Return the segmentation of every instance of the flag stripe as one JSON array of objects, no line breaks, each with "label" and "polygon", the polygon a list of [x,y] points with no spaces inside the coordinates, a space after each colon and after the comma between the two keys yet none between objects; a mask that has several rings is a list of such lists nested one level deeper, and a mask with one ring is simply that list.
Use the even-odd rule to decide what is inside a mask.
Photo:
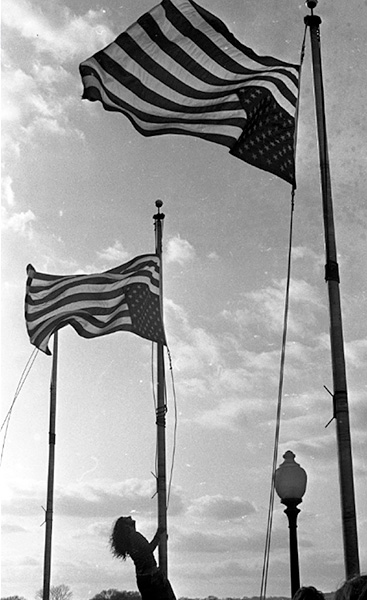
[{"label": "flag stripe", "polygon": [[219,19],[189,0],[165,0],[141,17],[112,43],[81,64],[80,69],[84,87],[84,98],[101,101],[106,110],[122,112],[139,132],[146,136],[166,134],[170,133],[192,135],[227,146],[232,149],[243,133],[248,121],[248,111],[238,95],[241,90],[255,86],[269,91],[279,107],[294,119],[297,101],[299,66],[266,56],[260,57],[253,50],[239,43]]},{"label": "flag stripe", "polygon": [[97,320],[89,315],[87,320],[84,313],[80,314],[76,313],[71,317],[67,317],[44,321],[43,325],[38,330],[32,341],[35,346],[41,349],[44,344],[44,340],[49,338],[55,331],[59,330],[67,325],[71,325],[77,332],[81,336],[87,338],[99,337],[117,331],[132,331],[132,323],[127,311],[123,312],[111,317],[106,323]]},{"label": "flag stripe", "polygon": [[[269,69],[275,69],[287,77],[292,77],[292,74],[285,69],[281,69],[281,66],[290,66],[273,59],[270,61],[266,59],[262,59],[252,50],[238,43],[233,47],[232,42],[235,36],[230,36],[227,29],[227,36],[217,30],[220,35],[215,36],[215,31],[210,23],[193,12],[193,11],[186,17],[168,1],[166,11],[167,17],[176,28],[183,36],[191,39],[201,50],[205,54],[212,58],[218,65],[223,67],[223,70],[228,76],[228,72],[239,75],[253,75],[259,72],[259,64],[261,64]],[[246,57],[246,67],[243,63],[244,54]],[[224,22],[222,25],[225,28]]]},{"label": "flag stripe", "polygon": [[[230,95],[231,101],[218,104],[206,107],[195,107],[181,106],[177,105],[181,112],[174,113],[174,104],[163,97],[155,93],[150,93],[148,89],[140,87],[141,96],[142,96],[139,106],[146,111],[131,107],[128,102],[121,100],[118,94],[121,91],[115,82],[114,89],[116,93],[112,93],[107,90],[107,101],[109,97],[115,102],[117,106],[131,111],[132,115],[137,115],[140,120],[152,125],[157,124],[164,126],[165,123],[173,123],[193,125],[206,123],[215,125],[219,123],[224,125],[229,124],[240,125],[246,121],[237,94]],[[166,105],[159,107],[159,111],[154,112],[153,108],[154,104],[150,104],[144,99],[148,96],[151,101],[158,99]],[[134,94],[127,90],[125,93],[125,99],[133,101]],[[98,81],[102,80],[99,68]],[[151,112],[147,112],[148,108]],[[93,77],[91,81],[93,84]]]},{"label": "flag stripe", "polygon": [[[226,128],[220,123],[218,119],[211,120],[205,119],[205,123],[206,127],[204,132],[202,122],[197,123],[193,121],[170,119],[159,117],[154,117],[146,113],[132,109],[121,100],[108,91],[101,88],[93,87],[94,84],[88,88],[88,95],[89,99],[99,100],[103,103],[105,110],[121,112],[127,117],[139,133],[146,137],[157,135],[172,134],[183,134],[204,139],[230,147],[233,145],[233,141],[243,129],[237,126],[236,130],[228,125]],[[210,132],[207,124],[213,122]],[[243,110],[237,112],[243,115]],[[241,122],[246,122],[243,117]],[[156,124],[160,124],[159,129]]]},{"label": "flag stripe", "polygon": [[[259,71],[258,64],[254,64],[252,69],[246,68],[231,59],[234,66],[233,72],[231,73],[228,54],[223,50],[219,56],[218,46],[213,47],[213,57],[207,53],[209,38],[199,47],[195,48],[191,43],[189,49],[185,38],[179,38],[173,22],[171,27],[164,34],[152,16],[148,14],[146,23],[138,22],[141,28],[137,25],[130,31],[119,36],[114,44],[109,46],[104,50],[117,62],[123,62],[129,66],[129,72],[134,70],[134,63],[162,81],[173,82],[172,89],[185,92],[185,88],[190,91],[185,95],[201,98],[216,98],[227,94],[227,90],[232,85],[236,88],[243,75],[257,75]],[[297,88],[297,81],[294,75],[283,69],[277,69],[280,75],[286,77],[291,76],[295,93]],[[142,48],[150,48],[153,41],[158,47],[157,51],[149,54]],[[204,93],[203,83],[218,89],[211,93],[209,87]],[[197,62],[188,52],[194,55],[199,54],[202,62]],[[189,83],[189,87],[183,83],[183,79]],[[126,58],[126,54],[130,57],[130,61]],[[185,35],[184,27],[181,34]],[[195,41],[194,33],[191,37]],[[218,63],[218,56],[222,57]],[[244,56],[238,56],[240,60]],[[221,90],[224,86],[226,90]]]},{"label": "flag stripe", "polygon": [[164,343],[165,339],[160,311],[159,282],[160,261],[156,255],[142,255],[125,264],[100,274],[63,276],[38,273],[30,265],[28,269],[27,290],[25,304],[25,314],[28,333],[32,344],[49,354],[48,343],[51,334],[69,323],[82,336],[88,338],[103,335],[121,330],[132,331],[145,338]]},{"label": "flag stripe", "polygon": [[[257,62],[267,67],[277,67],[282,66],[288,69],[293,66],[296,72],[298,69],[298,65],[291,65],[287,62],[268,56],[259,56],[250,48],[244,45],[236,39],[234,35],[230,32],[224,22],[204,8],[200,6],[194,1],[192,0],[191,3],[202,18],[216,31],[222,36],[235,48]],[[297,81],[295,78],[295,84]]]},{"label": "flag stripe", "polygon": [[[35,314],[28,313],[28,323],[40,322],[46,315],[50,319],[53,315],[57,316],[61,310],[65,307],[69,310],[76,311],[84,309],[88,310],[92,314],[109,314],[111,310],[115,305],[119,306],[121,303],[121,289],[115,291],[111,294],[100,294],[97,290],[94,295],[90,293],[84,294],[75,294],[71,296],[65,295],[58,301],[50,302],[45,303],[41,301],[42,309],[37,310]],[[40,303],[28,300],[29,306],[32,307]],[[99,294],[97,299],[95,294]]]},{"label": "flag stripe", "polygon": [[[193,60],[186,54],[180,59],[176,46],[174,60],[162,52],[154,59],[141,49],[140,45],[132,40],[128,35],[124,34],[108,47],[96,56],[100,69],[100,73],[107,72],[113,74],[115,81],[127,88],[143,100],[148,101],[154,106],[177,112],[192,113],[221,110],[222,105],[226,111],[225,102],[220,103],[230,96],[232,91],[234,97],[239,85],[238,77],[230,80],[228,70],[223,70],[223,78],[213,77],[212,73]],[[250,70],[246,79],[242,76],[240,79],[241,85],[246,85],[248,78],[252,81],[268,82],[274,96],[278,95],[281,103],[281,92],[291,105],[295,102],[294,92],[288,89],[289,82],[283,77],[284,70],[259,75],[258,71]],[[149,37],[139,32],[137,38],[145,47],[149,47]],[[218,64],[208,64],[208,68],[218,70]],[[167,54],[167,44],[161,44]],[[116,85],[116,89],[122,94],[123,90]],[[193,100],[203,100],[203,102],[193,102]],[[237,101],[236,108],[241,107]],[[156,35],[153,36],[157,44]],[[207,62],[211,63],[208,56]]]},{"label": "flag stripe", "polygon": [[[77,290],[78,297],[83,293],[85,297],[92,299],[98,292],[98,297],[102,299],[112,298],[119,295],[122,285],[128,285],[131,283],[143,283],[147,285],[152,293],[159,294],[159,280],[155,279],[155,274],[148,272],[144,275],[138,272],[136,276],[129,275],[127,277],[114,275],[107,277],[101,276],[101,280],[94,276],[90,277],[78,276],[72,279],[69,278],[65,281],[61,279],[57,282],[49,283],[47,287],[34,285],[32,286],[32,290],[34,297],[30,298],[29,302],[31,306],[36,306],[40,304],[46,306],[62,295],[63,299],[70,303],[73,299],[75,286]],[[89,291],[93,285],[93,292]]]}]

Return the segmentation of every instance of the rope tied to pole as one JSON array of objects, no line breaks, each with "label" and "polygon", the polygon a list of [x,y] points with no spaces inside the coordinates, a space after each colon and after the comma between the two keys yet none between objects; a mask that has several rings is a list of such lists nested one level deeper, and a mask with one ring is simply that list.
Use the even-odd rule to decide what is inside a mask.
[{"label": "rope tied to pole", "polygon": [[[291,275],[293,235],[293,229],[295,206],[295,195],[296,187],[294,183],[291,190],[290,209],[289,239],[288,248],[287,273],[286,281],[282,337],[280,367],[278,390],[278,395],[274,444],[269,503],[265,544],[260,595],[260,600],[266,600],[266,593],[268,576],[270,557],[270,553],[274,506],[275,488],[275,472],[277,467],[282,403],[284,378],[287,336],[288,328],[290,287]],[[298,131],[299,113],[299,92],[297,103],[295,119],[294,150],[294,163],[296,163],[296,155]],[[306,24],[300,54],[300,68],[299,87],[301,84],[301,78],[305,52],[307,25]]]},{"label": "rope tied to pole", "polygon": [[293,232],[294,201],[295,191],[293,187],[291,198],[291,209],[289,237],[288,260],[284,310],[283,329],[281,349],[280,372],[279,377],[275,435],[274,443],[271,481],[269,505],[268,509],[267,526],[264,555],[261,585],[260,600],[265,600],[268,576],[273,518],[275,490],[275,472],[277,467],[280,430],[281,413],[283,392],[287,335],[288,327],[289,305],[291,270],[292,244]]},{"label": "rope tied to pole", "polygon": [[161,427],[166,427],[166,418],[165,418],[168,411],[167,406],[168,405],[163,405],[165,406],[159,407],[156,410],[156,424]]}]

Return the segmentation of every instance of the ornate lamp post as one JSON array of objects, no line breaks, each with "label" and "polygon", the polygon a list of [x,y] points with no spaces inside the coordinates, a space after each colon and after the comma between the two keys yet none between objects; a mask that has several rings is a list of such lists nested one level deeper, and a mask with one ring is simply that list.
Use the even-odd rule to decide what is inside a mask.
[{"label": "ornate lamp post", "polygon": [[301,502],[306,489],[307,477],[305,470],[299,464],[295,462],[295,455],[292,451],[288,451],[283,455],[284,461],[275,472],[275,489],[283,504],[286,506],[285,512],[288,518],[289,526],[290,564],[291,586],[291,593],[293,598],[295,593],[300,587],[299,564],[298,553],[297,528],[297,518],[299,511],[298,506]]}]

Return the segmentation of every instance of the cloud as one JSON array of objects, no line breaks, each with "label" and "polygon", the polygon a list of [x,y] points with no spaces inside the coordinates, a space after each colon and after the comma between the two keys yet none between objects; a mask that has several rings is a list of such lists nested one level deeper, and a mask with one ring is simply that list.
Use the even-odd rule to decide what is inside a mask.
[{"label": "cloud", "polygon": [[3,207],[2,212],[2,228],[5,230],[11,230],[22,235],[32,238],[33,235],[32,222],[36,220],[36,217],[33,212],[29,210],[25,212],[15,213],[9,216],[6,210]]},{"label": "cloud", "polygon": [[313,267],[318,269],[322,268],[325,262],[325,258],[323,254],[318,254],[310,248],[305,246],[296,246],[292,248],[292,255],[293,261],[301,260],[305,260],[308,266],[312,265]]},{"label": "cloud", "polygon": [[367,339],[357,339],[359,340],[354,340],[345,344],[345,356],[348,367],[355,368],[359,368],[365,366],[367,362]]},{"label": "cloud", "polygon": [[[222,312],[222,316],[227,320],[232,321],[240,327],[256,334],[260,326],[272,333],[277,333],[282,330],[284,316],[285,294],[286,284],[285,280],[273,281],[272,286],[244,294],[241,307],[233,311],[227,309]],[[321,304],[319,295],[315,288],[303,280],[292,279],[290,285],[290,308],[288,318],[288,330],[291,335],[303,336],[316,322],[316,315]],[[302,319],[298,318],[302,313]]]},{"label": "cloud", "polygon": [[3,146],[9,152],[18,154],[22,146],[39,134],[44,133],[62,136],[74,136],[83,141],[84,135],[80,130],[71,124],[70,119],[80,105],[81,82],[74,65],[69,64],[77,56],[88,56],[89,51],[99,49],[115,37],[106,24],[106,10],[89,11],[83,16],[75,16],[68,8],[45,2],[43,6],[33,4],[25,0],[4,1],[2,14],[4,31],[9,30],[12,34],[7,36],[4,46],[4,64],[2,76],[2,96]]},{"label": "cloud", "polygon": [[[169,341],[174,349],[172,360],[178,388],[188,401],[190,398],[201,399],[200,406],[196,401],[191,418],[204,427],[230,429],[247,428],[254,415],[266,414],[268,419],[268,410],[264,411],[265,407],[269,405],[269,384],[273,385],[275,395],[279,381],[279,347],[268,343],[264,340],[258,342],[234,326],[233,332],[222,336],[216,331],[212,333],[201,327],[196,327],[191,324],[189,314],[169,298],[165,303],[166,321],[170,335]],[[324,336],[319,336],[317,347],[307,346],[300,342],[292,342],[287,349],[287,376],[294,380],[296,386],[300,385],[300,373],[304,375],[305,365],[327,351]],[[299,400],[294,397],[291,406],[298,405]],[[251,345],[258,349],[251,349]]]},{"label": "cloud", "polygon": [[104,250],[97,252],[98,257],[103,260],[110,262],[126,262],[130,257],[130,253],[124,249],[120,241],[115,241],[114,245],[106,248]]},{"label": "cloud", "polygon": [[196,422],[206,428],[215,429],[225,429],[235,431],[240,429],[249,428],[250,418],[253,413],[258,414],[263,412],[265,403],[261,398],[255,397],[251,398],[247,397],[236,398],[232,399],[227,397],[227,398],[214,407],[203,411],[196,417]]},{"label": "cloud", "polygon": [[1,527],[2,534],[26,533],[26,529],[20,525],[8,523],[4,523]]},{"label": "cloud", "polygon": [[254,507],[250,502],[242,500],[240,497],[226,497],[220,494],[213,496],[207,495],[194,500],[194,501],[189,510],[189,513],[196,517],[207,518],[220,521],[240,520],[252,513],[256,512]]},{"label": "cloud", "polygon": [[2,196],[10,207],[14,205],[14,192],[12,188],[13,179],[8,175],[5,175],[7,176],[4,176],[1,183],[2,191]]},{"label": "cloud", "polygon": [[180,552],[189,553],[212,554],[216,553],[220,554],[231,551],[244,552],[248,543],[245,537],[240,535],[222,535],[214,533],[205,533],[196,531],[187,533],[180,532],[175,535],[172,542],[172,550],[179,550]]},{"label": "cloud", "polygon": [[81,141],[85,138],[81,131],[70,123],[69,117],[75,110],[78,99],[78,94],[72,76],[65,71],[60,65],[53,67],[38,62],[29,68],[27,73],[23,70],[12,65],[9,69],[3,71],[3,141],[4,157],[10,161],[14,156],[18,157],[25,144],[34,143],[44,134],[74,137]]},{"label": "cloud", "polygon": [[182,266],[189,262],[194,261],[196,254],[194,247],[186,240],[180,238],[180,236],[176,236],[168,240],[167,245],[165,257],[166,257],[167,262],[178,262]]},{"label": "cloud", "polygon": [[184,309],[168,298],[165,302],[165,309],[167,313],[167,319],[169,324],[168,329],[173,332],[175,352],[173,359],[174,363],[174,367],[177,372],[184,371],[193,374],[201,372],[203,366],[213,366],[219,362],[220,352],[219,344],[214,335],[209,333],[200,327],[191,327],[188,315]]},{"label": "cloud", "polygon": [[[60,514],[71,516],[93,517],[98,516],[117,516],[121,514],[140,513],[149,513],[152,508],[151,499],[155,492],[155,486],[154,481],[129,480],[118,484],[112,483],[98,483],[73,486],[58,492],[56,501]],[[178,512],[182,509],[182,504],[178,501],[176,505]]]},{"label": "cloud", "polygon": [[47,54],[53,56],[59,63],[79,55],[87,57],[89,53],[101,48],[113,40],[114,36],[107,24],[106,11],[102,9],[96,11],[91,9],[83,16],[74,15],[69,8],[46,3],[42,8],[25,0],[4,0],[3,5],[3,21],[5,26],[19,34],[22,38],[31,42],[39,54]]},{"label": "cloud", "polygon": [[[56,486],[54,500],[56,513],[62,516],[85,518],[104,517],[113,517],[123,514],[138,513],[143,515],[152,511],[152,497],[155,492],[155,482],[150,480],[146,481],[134,479],[118,483],[107,481],[96,481],[92,483],[82,483],[66,486]],[[29,515],[38,513],[43,502],[44,486],[35,482],[31,482],[22,488],[20,484],[13,484],[11,499],[4,503],[3,508],[4,514],[20,514]],[[180,493],[177,489],[172,488],[170,500],[170,511],[172,515],[179,514],[185,509]]]}]

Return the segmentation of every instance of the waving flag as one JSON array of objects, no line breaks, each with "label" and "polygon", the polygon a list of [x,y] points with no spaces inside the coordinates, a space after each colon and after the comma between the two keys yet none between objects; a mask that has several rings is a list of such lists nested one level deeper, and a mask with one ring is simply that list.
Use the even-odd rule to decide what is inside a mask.
[{"label": "waving flag", "polygon": [[91,338],[119,331],[130,331],[144,338],[165,344],[165,338],[160,307],[159,286],[160,258],[156,255],[142,255],[120,266],[100,274],[62,276],[39,273],[29,264],[27,268],[28,277],[26,286],[25,311],[26,324],[31,343],[49,355],[48,342],[54,332],[69,324],[83,337]]},{"label": "waving flag", "polygon": [[232,154],[257,167],[273,173],[294,185],[294,141],[295,119],[298,91],[299,66],[270,57],[258,56],[254,51],[240,43],[229,31],[222,21],[191,0],[164,0],[140,18],[108,46],[80,64],[80,68],[84,89],[83,99],[102,102],[104,109],[123,113],[142,135],[179,134],[193,135],[228,147]]}]

